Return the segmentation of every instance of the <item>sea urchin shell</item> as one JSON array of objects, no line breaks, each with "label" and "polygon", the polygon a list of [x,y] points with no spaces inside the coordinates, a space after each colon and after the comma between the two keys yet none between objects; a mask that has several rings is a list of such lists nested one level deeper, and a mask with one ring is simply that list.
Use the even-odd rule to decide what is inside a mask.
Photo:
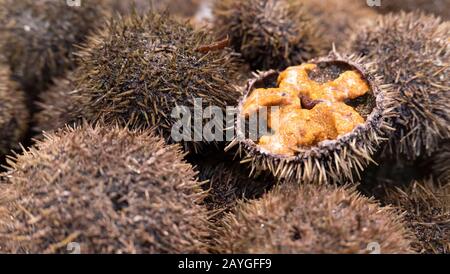
[{"label": "sea urchin shell", "polygon": [[18,87],[10,78],[10,72],[8,68],[0,64],[0,157],[8,153],[10,149],[17,148],[20,141],[27,131],[29,114],[26,106],[25,97],[22,91]]},{"label": "sea urchin shell", "polygon": [[[215,42],[206,32],[194,30],[190,25],[171,18],[165,14],[150,13],[140,16],[135,14],[111,22],[108,27],[97,35],[92,37],[84,50],[79,54],[82,60],[77,76],[81,86],[77,95],[83,103],[80,112],[89,121],[102,121],[108,124],[119,124],[133,128],[148,128],[153,127],[169,142],[175,142],[171,135],[173,125],[179,120],[171,115],[177,106],[188,108],[191,116],[194,112],[195,100],[202,99],[200,107],[214,106],[223,110],[229,105],[234,105],[240,94],[235,90],[231,77],[235,70],[234,55],[227,49],[202,52],[197,49]],[[180,142],[196,148],[202,139],[192,142],[184,138]]]},{"label": "sea urchin shell", "polygon": [[300,63],[320,55],[322,51],[331,45],[322,40],[315,23],[308,15],[307,11],[303,8],[299,1],[285,0],[251,0],[245,1],[229,0],[216,1],[213,10],[215,31],[222,36],[229,35],[232,47],[256,70],[283,69],[288,66]]},{"label": "sea urchin shell", "polygon": [[403,13],[380,16],[376,22],[370,22],[355,29],[353,37],[349,40],[348,51],[363,55],[376,64],[378,73],[385,77],[385,82],[392,85],[390,97],[396,107],[392,123],[396,130],[384,150],[384,156],[392,158],[414,160],[421,157],[428,157],[439,148],[442,140],[450,138],[450,84],[449,80],[450,66],[450,45],[449,40],[450,22],[443,22],[436,17],[419,13]]},{"label": "sea urchin shell", "polygon": [[18,156],[14,162],[9,162],[12,167],[2,176],[6,181],[0,185],[0,253],[65,253],[70,242],[79,243],[81,253],[190,253],[207,252],[200,239],[207,235],[206,211],[199,204],[205,196],[198,182],[193,179],[195,173],[190,165],[183,161],[179,145],[165,146],[164,141],[148,132],[131,131],[117,127],[111,128],[84,125],[74,129],[68,129],[47,136],[46,140],[38,142],[36,146]]},{"label": "sea urchin shell", "polygon": [[2,51],[11,69],[13,77],[21,83],[24,90],[32,95],[45,89],[52,78],[62,75],[66,70],[75,67],[75,59],[73,54],[76,44],[83,42],[87,35],[102,22],[104,9],[103,0],[95,0],[83,1],[82,5],[78,7],[68,5],[68,1],[62,0],[0,0],[0,22],[2,26],[0,43]]},{"label": "sea urchin shell", "polygon": [[[360,117],[357,121],[363,121],[350,131],[338,136],[334,139],[326,139],[320,142],[301,147],[296,147],[292,155],[283,155],[262,149],[260,145],[261,138],[257,141],[253,138],[248,137],[247,128],[242,127],[243,107],[249,97],[258,88],[270,87],[274,85],[279,73],[272,71],[261,73],[254,79],[248,82],[244,96],[240,101],[238,108],[238,118],[236,122],[236,138],[230,143],[229,148],[239,144],[239,153],[244,152],[244,162],[250,162],[254,170],[269,170],[277,177],[288,181],[305,182],[337,182],[341,183],[358,180],[354,175],[363,170],[372,161],[372,157],[386,137],[392,130],[387,122],[393,109],[387,104],[385,88],[380,77],[375,75],[370,65],[355,56],[342,56],[334,51],[329,56],[313,60],[308,63],[317,67],[308,74],[309,81],[313,81],[317,84],[326,83],[339,78],[347,71],[352,71],[360,75],[368,88],[367,93],[361,97],[345,101],[347,105],[354,107],[353,114]],[[301,108],[315,110],[317,102],[300,99]],[[299,129],[299,133],[292,134],[308,133],[310,125]],[[323,135],[319,131],[318,136]]]},{"label": "sea urchin shell", "polygon": [[233,214],[226,215],[222,228],[218,228],[216,251],[223,253],[356,253],[370,253],[373,243],[380,253],[400,253],[411,252],[409,245],[409,233],[404,227],[399,215],[391,208],[381,207],[374,201],[361,196],[351,189],[344,187],[308,185],[295,186],[285,185],[270,192],[259,200],[240,205]]}]

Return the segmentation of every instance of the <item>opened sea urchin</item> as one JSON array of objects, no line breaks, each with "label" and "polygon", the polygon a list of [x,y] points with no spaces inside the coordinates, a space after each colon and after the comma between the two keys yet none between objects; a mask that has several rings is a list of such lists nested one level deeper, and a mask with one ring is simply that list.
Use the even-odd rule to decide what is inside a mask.
[{"label": "opened sea urchin", "polygon": [[[172,116],[177,106],[187,108],[187,115],[195,116],[193,110],[200,99],[199,108],[211,106],[224,110],[226,106],[235,104],[239,94],[232,86],[233,82],[231,76],[235,72],[234,57],[228,49],[209,49],[208,46],[215,42],[206,32],[194,30],[190,25],[171,18],[165,14],[149,13],[143,16],[133,15],[114,21],[98,35],[92,37],[84,50],[80,53],[82,63],[77,73],[82,86],[78,94],[83,102],[80,113],[90,121],[100,120],[108,124],[118,123],[133,128],[154,127],[168,141],[180,141],[171,139],[173,125],[179,121],[179,117]],[[194,139],[193,147],[200,142]],[[182,141],[189,141],[184,137]],[[199,136],[201,141],[204,136]]]},{"label": "opened sea urchin", "polygon": [[7,173],[1,175],[6,181],[0,185],[0,253],[66,253],[69,242],[79,243],[81,253],[191,253],[206,252],[200,239],[206,235],[206,212],[199,204],[204,196],[198,183],[192,178],[196,175],[191,166],[183,161],[181,152],[178,146],[165,146],[164,141],[150,133],[130,131],[126,129],[84,126],[74,129],[70,129],[51,135],[31,149],[18,156]]},{"label": "opened sea urchin", "polygon": [[[280,73],[274,71],[264,72],[248,82],[244,97],[240,100],[236,125],[236,137],[228,147],[239,145],[240,151],[244,152],[244,162],[250,162],[254,170],[269,170],[277,177],[288,181],[305,182],[344,182],[357,180],[358,174],[372,161],[372,157],[391,130],[386,121],[389,117],[391,111],[381,79],[374,73],[369,64],[353,56],[345,57],[333,51],[328,57],[320,58],[298,66],[291,67]],[[254,116],[259,116],[258,120],[265,120],[266,132],[259,129],[255,132],[253,127],[243,123],[254,120]]]},{"label": "opened sea urchin", "polygon": [[222,253],[317,253],[400,253],[411,252],[409,246],[409,234],[404,227],[399,215],[391,208],[381,207],[372,200],[363,197],[349,189],[314,185],[303,185],[299,186],[284,186],[269,193],[259,200],[240,205],[234,213],[225,217],[222,227],[218,229],[215,250]]},{"label": "opened sea urchin", "polygon": [[450,77],[450,46],[449,42],[450,22],[443,22],[436,17],[419,13],[398,13],[380,17],[377,22],[359,26],[354,32],[353,36],[348,45],[349,51],[367,56],[369,60],[376,62],[378,73],[384,75],[386,83],[392,85],[391,92],[396,115],[393,119],[392,123],[396,130],[385,149],[385,155],[394,158],[406,158],[410,160],[429,156],[438,149],[442,140],[450,138]]}]

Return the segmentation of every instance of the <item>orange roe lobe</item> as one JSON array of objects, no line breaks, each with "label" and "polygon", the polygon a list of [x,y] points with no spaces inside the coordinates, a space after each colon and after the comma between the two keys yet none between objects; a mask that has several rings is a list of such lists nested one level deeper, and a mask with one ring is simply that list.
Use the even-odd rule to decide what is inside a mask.
[{"label": "orange roe lobe", "polygon": [[300,105],[300,99],[296,91],[291,89],[277,88],[268,88],[266,89],[262,88],[260,89],[256,89],[247,99],[244,104],[243,111],[244,109],[244,115],[249,115],[254,112],[258,111],[261,106],[267,106],[265,107],[274,106],[281,106],[296,105]]},{"label": "orange roe lobe", "polygon": [[291,67],[280,74],[278,81],[279,88],[291,88],[313,100],[325,100],[333,102],[341,102],[347,99],[354,99],[363,95],[369,90],[369,88],[366,82],[357,71],[347,71],[343,73],[336,79],[322,84],[309,79],[308,72],[317,68],[317,65],[313,64],[307,64],[299,66]]},{"label": "orange roe lobe", "polygon": [[[307,147],[315,145],[322,141],[335,139],[339,136],[350,132],[359,125],[364,123],[364,118],[353,108],[343,102],[348,99],[354,99],[365,94],[369,91],[369,86],[362,78],[361,74],[356,71],[344,71],[337,79],[322,84],[312,80],[308,77],[308,72],[317,68],[316,64],[305,64],[300,66],[290,67],[281,73],[278,78],[278,88],[256,89],[249,95],[243,105],[243,115],[248,116],[256,112],[262,107],[278,107],[268,109],[267,124],[274,134],[263,136],[259,139],[258,144],[262,151],[279,155],[292,156],[302,147]],[[301,107],[306,97],[308,101],[308,106]]]}]

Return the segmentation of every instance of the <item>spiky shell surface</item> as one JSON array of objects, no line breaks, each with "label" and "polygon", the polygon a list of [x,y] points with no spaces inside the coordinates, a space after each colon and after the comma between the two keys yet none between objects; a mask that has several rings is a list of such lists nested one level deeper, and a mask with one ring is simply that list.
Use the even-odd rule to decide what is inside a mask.
[{"label": "spiky shell surface", "polygon": [[415,237],[412,244],[412,248],[416,251],[422,253],[432,253],[441,254],[450,252],[449,240],[450,238],[450,183],[438,184],[430,180],[416,181],[409,185],[397,188],[389,184],[385,185],[381,194],[376,197],[385,204],[391,204],[406,212],[405,215],[405,222],[408,228],[414,233]]},{"label": "spiky shell surface", "polygon": [[39,94],[39,98],[36,104],[38,111],[34,116],[34,131],[38,134],[42,134],[42,132],[49,133],[62,128],[67,124],[72,125],[77,124],[75,110],[80,103],[75,95],[77,86],[76,81],[74,78],[73,72],[69,72],[66,76],[54,79],[53,84],[46,90]]},{"label": "spiky shell surface", "polygon": [[29,115],[23,91],[19,89],[17,85],[10,79],[10,71],[5,65],[0,65],[0,159],[6,154],[9,153],[11,149],[19,147],[19,143],[26,133],[29,125]]},{"label": "spiky shell surface", "polygon": [[229,36],[232,46],[251,66],[255,70],[282,69],[288,66],[300,63],[320,55],[331,45],[324,41],[318,33],[316,22],[309,17],[307,12],[301,5],[300,1],[284,0],[253,0],[249,1],[225,0],[215,2],[213,10],[215,31],[221,36]]},{"label": "spiky shell surface", "polygon": [[[344,56],[334,51],[328,56],[310,61],[310,63],[342,63],[350,66],[360,72],[369,84],[371,90],[367,100],[362,104],[363,108],[361,111],[366,112],[364,124],[356,128],[351,132],[342,136],[335,140],[327,140],[311,147],[299,149],[299,153],[295,156],[290,157],[282,156],[260,151],[257,145],[252,139],[248,138],[240,125],[240,120],[236,119],[236,138],[229,144],[228,148],[239,146],[238,153],[244,158],[243,162],[250,162],[253,170],[268,170],[276,177],[288,181],[303,183],[317,182],[340,183],[357,181],[361,172],[370,163],[375,161],[371,158],[392,131],[388,121],[392,113],[392,107],[385,91],[388,87],[383,84],[382,78],[375,74],[371,64],[355,56]],[[247,83],[245,94],[241,99],[238,108],[238,117],[242,110],[243,102],[256,86],[268,78],[273,78],[275,71],[262,73]],[[365,110],[366,103],[369,108]]]},{"label": "spiky shell surface", "polygon": [[80,253],[190,253],[205,252],[204,246],[199,240],[207,234],[206,212],[199,204],[204,197],[199,185],[193,178],[195,174],[191,166],[183,161],[179,146],[165,146],[163,140],[148,132],[130,131],[126,129],[84,126],[74,129],[69,129],[50,135],[44,140],[15,159],[9,171],[1,175],[6,181],[0,185],[0,253],[65,253],[69,242],[80,243]]},{"label": "spiky shell surface", "polygon": [[434,178],[444,184],[450,184],[450,140],[446,140],[435,153],[431,158],[429,162],[430,167],[432,171]]},{"label": "spiky shell surface", "polygon": [[[77,75],[82,87],[77,95],[84,102],[81,106],[81,114],[90,121],[101,120],[109,125],[117,123],[134,128],[154,127],[169,142],[174,141],[171,137],[172,126],[179,120],[171,115],[177,107],[187,107],[190,115],[194,116],[194,100],[202,99],[201,107],[214,106],[224,111],[227,105],[234,106],[240,95],[233,86],[232,76],[235,70],[234,55],[227,49],[206,52],[197,51],[199,47],[215,42],[206,32],[194,30],[189,24],[175,20],[164,14],[149,13],[143,16],[134,15],[113,21],[105,30],[90,39],[86,47],[80,54],[82,62]],[[196,150],[200,142],[184,142]]]},{"label": "spiky shell surface", "polygon": [[392,0],[388,1],[384,1],[380,7],[374,7],[379,11],[383,13],[395,12],[404,11],[409,12],[418,10],[419,11],[423,11],[427,13],[431,13],[442,17],[442,18],[447,20],[450,19],[450,2],[447,0]]},{"label": "spiky shell surface", "polygon": [[320,22],[320,27],[323,28],[323,35],[325,35],[330,44],[334,43],[338,48],[348,40],[349,34],[349,29],[365,20],[373,20],[377,16],[377,12],[368,6],[365,0],[299,0],[304,6],[310,16]]},{"label": "spiky shell surface", "polygon": [[125,1],[121,0],[108,0],[113,12],[117,12],[121,14],[128,14],[134,11],[140,13],[145,13],[151,10],[161,12],[167,11],[169,14],[184,17],[190,17],[194,15],[197,11],[199,7],[200,2],[205,0],[129,0]]},{"label": "spiky shell surface", "polygon": [[391,208],[381,207],[372,200],[362,197],[351,189],[312,185],[303,185],[299,186],[284,186],[269,193],[259,200],[240,205],[233,214],[229,214],[224,220],[222,228],[217,229],[217,251],[223,253],[355,253],[371,253],[371,243],[378,243],[379,253],[406,253],[411,252],[409,246],[409,233],[404,227],[399,214]]},{"label": "spiky shell surface", "polygon": [[354,31],[354,35],[348,44],[349,51],[364,55],[377,64],[378,73],[384,75],[386,83],[393,85],[391,90],[393,102],[396,106],[396,116],[392,122],[396,130],[385,149],[385,157],[403,158],[414,160],[420,157],[428,157],[439,148],[442,139],[450,138],[450,77],[450,46],[449,42],[450,23],[435,17],[418,13],[401,13],[387,15],[379,18],[376,22],[361,26]]},{"label": "spiky shell surface", "polygon": [[53,77],[62,75],[66,70],[74,67],[75,61],[73,53],[76,45],[84,40],[90,31],[103,22],[103,0],[96,0],[82,1],[81,7],[69,6],[66,0],[0,0],[0,23],[2,24],[0,48],[11,68],[14,78],[21,83],[26,92],[32,94],[42,91]]}]

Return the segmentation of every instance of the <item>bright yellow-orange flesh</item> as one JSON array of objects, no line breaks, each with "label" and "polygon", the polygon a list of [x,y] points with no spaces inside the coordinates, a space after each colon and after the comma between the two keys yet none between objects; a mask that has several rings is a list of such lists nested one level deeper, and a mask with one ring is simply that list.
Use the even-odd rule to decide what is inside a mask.
[{"label": "bright yellow-orange flesh", "polygon": [[[332,140],[351,131],[360,124],[364,123],[364,119],[351,107],[343,102],[348,99],[354,99],[365,94],[370,88],[359,72],[351,70],[343,72],[337,79],[324,83],[319,83],[310,79],[307,72],[316,69],[316,64],[306,64],[300,66],[290,67],[280,74],[278,80],[278,88],[263,88],[254,90],[245,101],[243,107],[243,115],[247,116],[258,111],[262,107],[277,107],[269,111],[267,119],[268,126],[274,134],[260,137],[258,144],[262,150],[279,155],[293,156],[300,147],[313,146],[324,140]],[[302,102],[315,102],[309,107],[302,108]]]}]

